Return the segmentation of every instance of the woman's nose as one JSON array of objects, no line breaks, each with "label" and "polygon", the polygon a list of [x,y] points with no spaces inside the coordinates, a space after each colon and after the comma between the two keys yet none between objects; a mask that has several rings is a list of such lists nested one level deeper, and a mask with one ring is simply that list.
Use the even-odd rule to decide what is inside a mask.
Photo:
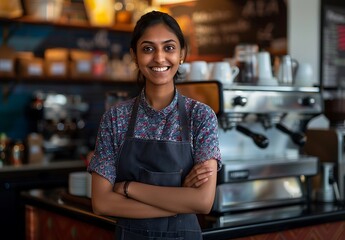
[{"label": "woman's nose", "polygon": [[165,56],[164,51],[160,50],[157,50],[154,55],[154,61],[159,62],[163,62],[165,58]]}]

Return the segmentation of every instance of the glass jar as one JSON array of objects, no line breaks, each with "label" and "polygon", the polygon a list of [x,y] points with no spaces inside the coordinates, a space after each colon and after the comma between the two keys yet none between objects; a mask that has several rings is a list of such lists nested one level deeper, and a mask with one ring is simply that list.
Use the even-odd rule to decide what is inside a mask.
[{"label": "glass jar", "polygon": [[240,44],[235,47],[235,58],[236,64],[239,68],[240,71],[236,80],[236,82],[248,84],[251,84],[256,83],[257,79],[257,61],[256,56],[258,52],[258,45],[254,44]]}]

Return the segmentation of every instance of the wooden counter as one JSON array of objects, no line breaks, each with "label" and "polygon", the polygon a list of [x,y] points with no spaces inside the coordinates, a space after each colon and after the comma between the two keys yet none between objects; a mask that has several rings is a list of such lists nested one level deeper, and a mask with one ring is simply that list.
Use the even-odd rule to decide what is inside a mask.
[{"label": "wooden counter", "polygon": [[[29,190],[34,188],[49,189],[60,187],[66,187],[68,184],[68,176],[70,172],[81,171],[86,170],[84,162],[80,160],[71,160],[67,161],[59,161],[47,163],[35,164],[28,164],[17,166],[4,166],[0,168],[0,227],[1,231],[0,239],[24,239],[24,229],[25,225],[24,218],[24,206],[21,201],[20,192]],[[16,232],[12,230],[16,228]]]},{"label": "wooden counter", "polygon": [[[45,190],[32,190],[24,192],[21,195],[26,207],[26,231],[27,239],[47,239],[48,235],[50,239],[95,239],[95,235],[99,239],[114,239],[114,235],[116,222],[116,218],[108,217],[103,217],[93,214],[91,210],[90,199],[74,197],[66,193],[66,190],[62,188],[49,191]],[[303,210],[292,217],[290,214],[275,216],[267,216],[266,220],[258,220],[248,224],[240,223],[242,222],[235,223],[231,226],[214,228],[213,227],[203,228],[203,235],[205,240],[253,239],[257,240],[266,239],[301,239],[305,240],[320,239],[345,239],[345,207],[341,204],[319,204],[313,203],[309,205],[298,205]],[[204,218],[213,218],[212,214],[205,216],[198,216],[202,222]],[[279,210],[279,207],[272,211]]]}]

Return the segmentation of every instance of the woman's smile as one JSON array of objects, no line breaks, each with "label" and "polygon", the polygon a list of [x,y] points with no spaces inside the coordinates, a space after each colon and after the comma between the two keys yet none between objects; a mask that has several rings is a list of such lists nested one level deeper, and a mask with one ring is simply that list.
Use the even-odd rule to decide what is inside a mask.
[{"label": "woman's smile", "polygon": [[151,67],[151,71],[152,70],[155,72],[164,72],[168,70],[169,69],[171,68],[169,67]]}]

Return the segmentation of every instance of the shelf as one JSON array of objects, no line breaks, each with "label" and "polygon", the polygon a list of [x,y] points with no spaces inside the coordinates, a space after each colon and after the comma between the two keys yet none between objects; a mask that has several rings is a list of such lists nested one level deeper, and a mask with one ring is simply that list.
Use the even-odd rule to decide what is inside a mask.
[{"label": "shelf", "polygon": [[116,24],[112,26],[107,27],[93,26],[88,23],[81,22],[77,22],[55,21],[50,21],[39,19],[31,18],[33,17],[23,16],[25,17],[13,18],[12,19],[6,18],[0,18],[0,23],[22,23],[26,24],[43,25],[58,27],[67,28],[83,29],[98,30],[102,29],[111,31],[124,32],[132,32],[134,27],[132,24]]},{"label": "shelf", "polygon": [[286,92],[293,92],[291,91],[300,92],[304,92],[319,93],[321,89],[317,86],[302,87],[298,86],[291,86],[285,85],[287,86],[281,85],[274,86],[258,85],[244,85],[238,84],[234,83],[236,84],[223,84],[223,89],[227,90],[238,91],[265,91]]},{"label": "shelf", "polygon": [[15,77],[8,77],[0,76],[0,84],[14,82],[23,84],[27,83],[28,84],[60,84],[58,83],[65,84],[95,84],[102,83],[100,84],[129,85],[137,85],[137,84],[136,80],[132,80],[128,79],[129,80],[121,79],[114,79],[103,77],[58,77],[60,76],[53,77],[49,76],[48,78],[47,76],[41,77],[23,77],[19,76]]}]

